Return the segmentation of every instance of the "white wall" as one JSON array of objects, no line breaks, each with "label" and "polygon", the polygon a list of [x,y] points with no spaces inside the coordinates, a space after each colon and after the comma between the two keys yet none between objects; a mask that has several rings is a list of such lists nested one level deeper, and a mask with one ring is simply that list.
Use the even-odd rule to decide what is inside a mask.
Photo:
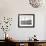
[{"label": "white wall", "polygon": [[[16,37],[17,40],[26,40],[30,37],[31,37],[35,34],[36,34],[38,39],[41,40],[46,40],[46,19],[45,21],[46,17],[46,7],[45,9],[46,6],[45,6],[38,8],[34,8],[30,6],[29,1],[30,0],[0,0],[0,15],[1,17],[5,16],[8,17],[12,17],[13,19],[12,25],[10,31],[7,31],[14,36],[12,37]],[[35,27],[33,28],[18,28],[18,14],[35,14]],[[0,39],[2,39],[2,36],[0,36],[1,38]],[[1,35],[2,30],[0,33]]]}]

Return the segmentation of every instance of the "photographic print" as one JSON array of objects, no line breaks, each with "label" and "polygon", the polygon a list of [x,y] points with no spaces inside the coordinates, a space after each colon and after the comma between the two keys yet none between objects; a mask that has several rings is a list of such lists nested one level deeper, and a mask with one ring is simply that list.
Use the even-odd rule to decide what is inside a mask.
[{"label": "photographic print", "polygon": [[35,15],[33,14],[18,14],[18,27],[24,27],[22,28],[29,27],[34,27],[35,25]]}]

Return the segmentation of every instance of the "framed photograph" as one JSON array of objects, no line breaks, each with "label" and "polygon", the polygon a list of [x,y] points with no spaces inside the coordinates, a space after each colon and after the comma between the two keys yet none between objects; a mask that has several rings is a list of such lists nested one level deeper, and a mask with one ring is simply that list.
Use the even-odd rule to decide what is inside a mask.
[{"label": "framed photograph", "polygon": [[35,27],[35,14],[18,14],[18,27],[23,28],[29,28],[27,27],[31,28]]}]

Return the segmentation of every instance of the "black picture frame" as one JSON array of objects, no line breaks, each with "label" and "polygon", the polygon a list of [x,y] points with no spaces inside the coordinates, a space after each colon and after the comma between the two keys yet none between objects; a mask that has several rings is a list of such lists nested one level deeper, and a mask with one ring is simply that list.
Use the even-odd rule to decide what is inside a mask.
[{"label": "black picture frame", "polygon": [[18,14],[18,27],[21,28],[34,28],[35,26],[35,14]]}]

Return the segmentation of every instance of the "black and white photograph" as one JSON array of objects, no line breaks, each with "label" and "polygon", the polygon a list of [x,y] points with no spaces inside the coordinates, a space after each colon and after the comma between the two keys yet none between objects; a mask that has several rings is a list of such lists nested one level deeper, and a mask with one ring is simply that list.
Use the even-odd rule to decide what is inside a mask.
[{"label": "black and white photograph", "polygon": [[33,14],[19,14],[18,17],[18,27],[34,27],[35,21],[34,23],[35,17],[35,15]]}]

